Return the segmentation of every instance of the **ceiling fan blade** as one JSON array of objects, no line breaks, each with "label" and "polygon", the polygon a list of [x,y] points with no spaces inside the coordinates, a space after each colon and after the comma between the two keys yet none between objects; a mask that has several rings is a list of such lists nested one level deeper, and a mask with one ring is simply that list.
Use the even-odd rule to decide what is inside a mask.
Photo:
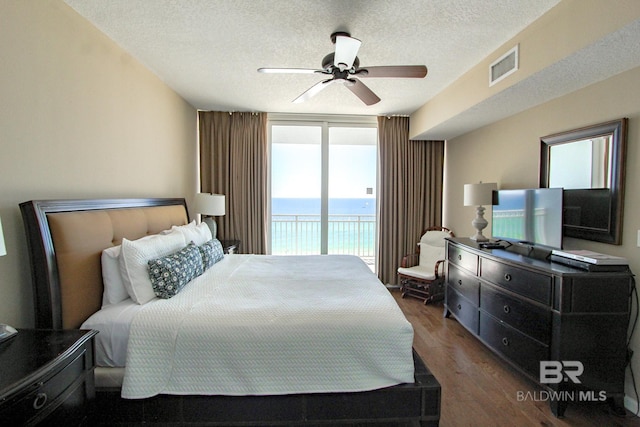
[{"label": "ceiling fan blade", "polygon": [[305,74],[326,73],[322,70],[311,69],[295,68],[260,68],[256,71],[263,73],[270,73],[277,74],[282,73]]},{"label": "ceiling fan blade", "polygon": [[340,69],[340,64],[344,64],[342,70],[349,69],[352,67],[361,44],[360,40],[350,37],[342,35],[337,35],[335,45],[334,65]]},{"label": "ceiling fan blade", "polygon": [[365,104],[369,106],[375,104],[380,101],[380,98],[367,86],[358,79],[349,79],[344,81],[345,86],[352,92],[362,100]]},{"label": "ceiling fan blade", "polygon": [[301,103],[306,101],[316,95],[336,80],[333,79],[326,79],[328,80],[321,81],[317,83],[313,86],[303,93],[292,102],[294,103]]},{"label": "ceiling fan blade", "polygon": [[424,78],[427,74],[427,67],[423,65],[417,65],[413,66],[384,66],[360,67],[354,74],[361,78],[384,78],[388,77],[409,78]]}]

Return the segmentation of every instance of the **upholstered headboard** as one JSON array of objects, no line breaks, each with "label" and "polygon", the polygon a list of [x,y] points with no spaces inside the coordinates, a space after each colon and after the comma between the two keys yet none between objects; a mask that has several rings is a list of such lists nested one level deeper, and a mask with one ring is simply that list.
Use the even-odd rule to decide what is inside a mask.
[{"label": "upholstered headboard", "polygon": [[132,240],[168,229],[173,225],[183,225],[189,222],[185,199],[109,199],[105,200],[46,200],[25,202],[20,204],[28,242],[34,295],[36,327],[56,329],[78,328],[87,318],[101,308],[103,288],[101,266],[101,254],[104,249],[121,243],[123,237]]}]

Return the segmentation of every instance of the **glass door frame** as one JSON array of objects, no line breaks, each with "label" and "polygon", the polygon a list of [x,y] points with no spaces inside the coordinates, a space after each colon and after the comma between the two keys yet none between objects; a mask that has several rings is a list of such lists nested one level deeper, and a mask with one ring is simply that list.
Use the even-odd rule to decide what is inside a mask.
[{"label": "glass door frame", "polygon": [[[272,172],[271,168],[272,162],[272,126],[308,126],[321,127],[322,138],[321,145],[321,208],[320,212],[321,224],[321,237],[320,254],[328,253],[329,185],[329,127],[348,127],[377,128],[377,118],[373,116],[327,115],[313,115],[268,113],[268,146],[267,151],[268,159],[267,214],[268,225],[267,230],[267,253],[271,254],[272,247],[271,224],[272,224],[271,193]],[[378,243],[378,210],[376,210],[376,225],[375,248],[376,254]],[[379,181],[379,167],[376,163],[376,180]],[[376,140],[376,149],[378,152],[378,144]],[[378,181],[375,186],[379,188]]]}]

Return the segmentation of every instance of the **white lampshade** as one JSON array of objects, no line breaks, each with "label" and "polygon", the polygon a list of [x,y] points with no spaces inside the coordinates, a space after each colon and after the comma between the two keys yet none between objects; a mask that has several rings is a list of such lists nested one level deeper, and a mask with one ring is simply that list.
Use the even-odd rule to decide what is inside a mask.
[{"label": "white lampshade", "polygon": [[497,183],[484,183],[480,182],[475,184],[464,184],[464,206],[477,206],[492,205],[493,195],[493,191],[497,189]]},{"label": "white lampshade", "polygon": [[4,240],[2,225],[1,218],[0,220],[0,256],[2,256],[6,255],[6,248]]},{"label": "white lampshade", "polygon": [[196,212],[203,215],[214,216],[220,216],[225,215],[225,196],[220,194],[201,193],[197,193],[195,199],[195,208]]}]

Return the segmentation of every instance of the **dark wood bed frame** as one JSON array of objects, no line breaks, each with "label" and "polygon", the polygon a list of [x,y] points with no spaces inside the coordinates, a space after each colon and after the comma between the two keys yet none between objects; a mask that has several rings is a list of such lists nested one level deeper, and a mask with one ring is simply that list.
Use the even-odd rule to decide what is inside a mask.
[{"label": "dark wood bed frame", "polygon": [[[441,393],[439,384],[414,350],[415,382],[367,392],[302,394],[275,396],[186,396],[162,395],[146,399],[130,400],[120,398],[120,389],[97,389],[92,424],[112,425],[117,424],[214,425],[237,426],[260,425],[342,425],[437,426],[439,422]],[[36,327],[46,329],[66,329],[63,307],[69,292],[61,292],[56,246],[49,224],[48,216],[52,214],[132,209],[144,209],[163,206],[182,206],[187,222],[188,216],[185,199],[154,198],[150,199],[56,200],[29,201],[20,204],[28,242],[33,285]],[[91,307],[89,313],[98,310]]]}]

